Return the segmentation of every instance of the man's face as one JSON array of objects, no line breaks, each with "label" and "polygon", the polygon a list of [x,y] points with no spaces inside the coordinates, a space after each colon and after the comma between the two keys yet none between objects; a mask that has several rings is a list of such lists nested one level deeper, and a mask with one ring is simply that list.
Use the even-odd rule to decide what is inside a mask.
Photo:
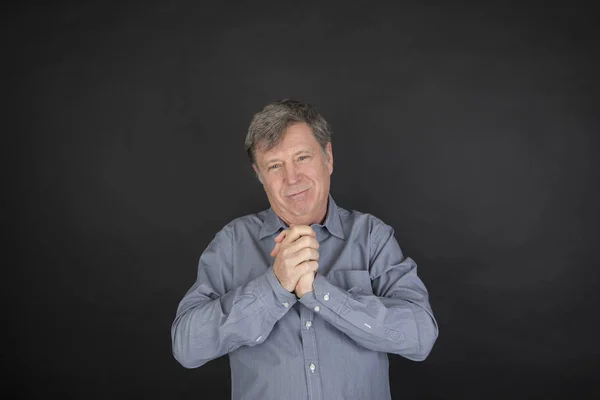
[{"label": "man's face", "polygon": [[333,171],[333,159],[331,143],[326,144],[326,157],[307,123],[296,123],[288,127],[281,141],[275,147],[265,152],[259,144],[256,150],[256,164],[254,168],[262,182],[271,206],[278,216],[289,225],[309,225],[315,223],[321,223],[325,217],[330,186],[330,176]]}]

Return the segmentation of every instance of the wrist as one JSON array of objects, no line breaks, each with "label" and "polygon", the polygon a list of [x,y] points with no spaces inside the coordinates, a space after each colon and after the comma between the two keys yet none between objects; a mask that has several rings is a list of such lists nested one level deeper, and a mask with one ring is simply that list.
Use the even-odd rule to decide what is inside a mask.
[{"label": "wrist", "polygon": [[314,284],[311,283],[310,287],[305,290],[296,290],[295,293],[298,300],[308,293],[314,291]]}]

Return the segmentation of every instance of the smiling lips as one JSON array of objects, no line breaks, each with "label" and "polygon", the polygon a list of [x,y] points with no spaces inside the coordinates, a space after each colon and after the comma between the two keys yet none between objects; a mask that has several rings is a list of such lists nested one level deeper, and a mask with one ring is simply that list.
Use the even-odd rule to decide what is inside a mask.
[{"label": "smiling lips", "polygon": [[287,197],[292,197],[292,198],[303,194],[309,190],[311,188],[307,188],[295,193],[287,195]]}]

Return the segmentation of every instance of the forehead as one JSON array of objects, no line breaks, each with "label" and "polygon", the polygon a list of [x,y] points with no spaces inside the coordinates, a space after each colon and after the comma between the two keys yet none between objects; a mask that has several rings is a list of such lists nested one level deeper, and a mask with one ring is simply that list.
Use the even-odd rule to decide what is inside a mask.
[{"label": "forehead", "polygon": [[274,157],[288,153],[292,153],[303,150],[314,150],[319,148],[319,144],[314,136],[310,127],[305,123],[296,123],[289,126],[278,142],[270,149],[266,150],[264,144],[258,144],[256,151],[256,155],[258,159],[264,159]]}]

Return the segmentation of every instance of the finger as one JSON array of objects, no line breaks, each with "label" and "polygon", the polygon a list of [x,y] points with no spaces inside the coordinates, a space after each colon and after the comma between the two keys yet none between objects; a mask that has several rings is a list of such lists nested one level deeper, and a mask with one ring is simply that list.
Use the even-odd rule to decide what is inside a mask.
[{"label": "finger", "polygon": [[270,254],[271,256],[271,257],[275,258],[277,255],[280,249],[281,244],[279,243],[277,243],[274,247]]},{"label": "finger", "polygon": [[295,271],[299,276],[303,276],[310,273],[314,275],[315,271],[317,271],[319,266],[317,261],[312,260],[310,261],[306,261],[300,264],[295,267]]},{"label": "finger", "polygon": [[313,229],[309,226],[305,225],[294,225],[287,233],[283,242],[290,243],[295,241],[302,236],[311,236],[316,238],[316,234]]},{"label": "finger", "polygon": [[280,243],[285,238],[288,231],[289,230],[282,230],[274,239],[274,240],[276,243]]},{"label": "finger", "polygon": [[280,249],[281,245],[281,243],[286,236],[288,231],[289,230],[282,230],[274,239],[274,240],[276,244],[270,254],[272,258],[276,257]]},{"label": "finger", "polygon": [[305,248],[311,248],[317,250],[320,246],[319,242],[315,238],[311,236],[304,236],[290,244],[287,248],[290,250],[285,250],[291,252],[288,254],[293,254]]},{"label": "finger", "polygon": [[320,256],[318,251],[314,249],[310,248],[304,248],[295,254],[292,265],[296,265],[296,266],[306,261],[312,261],[310,260],[318,261]]}]

